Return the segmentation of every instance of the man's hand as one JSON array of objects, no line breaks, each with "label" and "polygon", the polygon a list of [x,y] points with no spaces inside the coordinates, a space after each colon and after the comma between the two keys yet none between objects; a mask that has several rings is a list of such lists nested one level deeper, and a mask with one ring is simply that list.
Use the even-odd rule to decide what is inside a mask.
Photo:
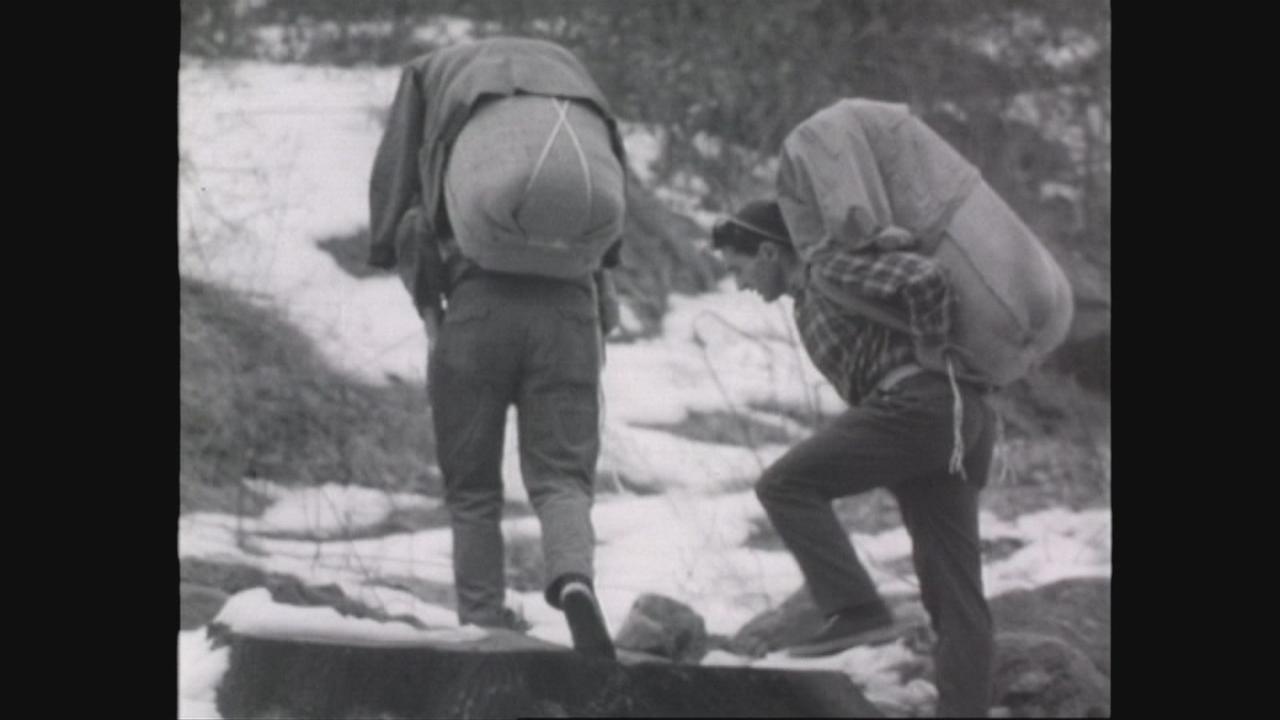
[{"label": "man's hand", "polygon": [[897,251],[913,249],[916,244],[916,239],[910,232],[903,228],[895,226],[887,226],[880,230],[873,239],[874,246],[881,251]]}]

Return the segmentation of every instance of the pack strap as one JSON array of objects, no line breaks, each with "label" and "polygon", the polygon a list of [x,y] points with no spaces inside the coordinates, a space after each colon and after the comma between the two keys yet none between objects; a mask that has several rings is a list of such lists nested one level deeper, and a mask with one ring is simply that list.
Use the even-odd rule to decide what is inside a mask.
[{"label": "pack strap", "polygon": [[577,135],[567,116],[570,105],[569,101],[559,98],[551,98],[558,113],[558,117],[542,149],[538,159],[529,177],[524,190],[525,196],[531,190],[539,175],[554,143],[558,137],[562,128],[567,132],[577,154],[586,185],[587,215],[590,216],[593,195],[590,168],[584,151]]}]

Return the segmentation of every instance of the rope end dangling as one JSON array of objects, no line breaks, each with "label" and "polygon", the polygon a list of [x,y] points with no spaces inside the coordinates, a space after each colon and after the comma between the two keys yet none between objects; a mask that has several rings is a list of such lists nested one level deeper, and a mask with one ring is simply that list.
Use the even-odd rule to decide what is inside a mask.
[{"label": "rope end dangling", "polygon": [[948,469],[951,474],[958,474],[962,480],[968,480],[963,464],[964,450],[962,432],[963,405],[953,363],[951,357],[947,354],[946,359],[947,369],[953,395],[953,446]]},{"label": "rope end dangling", "polygon": [[994,444],[995,454],[999,461],[1000,469],[996,485],[1005,485],[1010,468],[1009,451],[1005,443],[1004,432],[1004,423],[1002,414],[998,412],[995,413],[996,425],[996,436]]}]

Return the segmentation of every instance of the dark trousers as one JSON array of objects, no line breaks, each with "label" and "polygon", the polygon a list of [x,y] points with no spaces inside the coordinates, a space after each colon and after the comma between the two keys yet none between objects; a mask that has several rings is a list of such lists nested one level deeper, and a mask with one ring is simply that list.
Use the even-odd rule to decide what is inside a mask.
[{"label": "dark trousers", "polygon": [[532,507],[540,520],[549,602],[558,608],[555,585],[567,575],[593,577],[594,534],[590,519],[595,468],[599,452],[599,386],[601,351],[596,301],[591,292],[579,284],[531,277],[482,273],[461,281],[451,294],[445,318],[429,360],[428,388],[447,505],[451,515],[455,584],[460,622],[500,626],[505,593],[504,546],[501,530],[502,490],[501,466],[508,406],[517,407],[521,470]]},{"label": "dark trousers", "polygon": [[982,584],[977,498],[989,470],[994,440],[994,413],[974,389],[961,385],[965,480],[947,471],[953,445],[953,392],[946,376],[930,373],[907,378],[887,392],[878,392],[790,450],[764,472],[756,491],[775,529],[795,557],[818,609],[827,616],[848,608],[873,607],[882,600],[833,511],[831,500],[883,487],[895,496],[913,546],[913,558],[924,604],[939,640],[934,651],[940,716],[985,716],[988,709],[994,631]]}]

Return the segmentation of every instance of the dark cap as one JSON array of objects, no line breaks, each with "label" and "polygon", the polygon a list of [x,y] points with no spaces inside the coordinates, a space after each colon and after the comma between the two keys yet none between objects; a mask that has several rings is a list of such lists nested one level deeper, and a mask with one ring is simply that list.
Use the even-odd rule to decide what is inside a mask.
[{"label": "dark cap", "polygon": [[718,221],[712,229],[713,246],[717,248],[729,247],[752,254],[762,242],[771,241],[790,247],[792,243],[777,201],[769,200],[757,200],[747,204],[735,213]]}]

